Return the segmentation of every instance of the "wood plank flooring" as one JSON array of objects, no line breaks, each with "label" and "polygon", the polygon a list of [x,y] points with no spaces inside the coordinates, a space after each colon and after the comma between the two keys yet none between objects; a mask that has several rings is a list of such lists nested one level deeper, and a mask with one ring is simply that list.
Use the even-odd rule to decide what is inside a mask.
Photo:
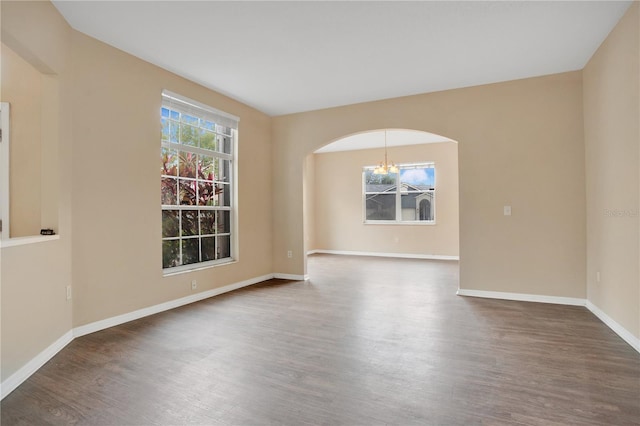
[{"label": "wood plank flooring", "polygon": [[640,355],[584,308],[544,304],[457,297],[458,271],[457,262],[319,255],[309,257],[310,282],[292,282],[273,280],[76,339],[1,403],[2,426],[66,424],[101,425],[442,425],[507,424],[536,425],[640,425]]}]

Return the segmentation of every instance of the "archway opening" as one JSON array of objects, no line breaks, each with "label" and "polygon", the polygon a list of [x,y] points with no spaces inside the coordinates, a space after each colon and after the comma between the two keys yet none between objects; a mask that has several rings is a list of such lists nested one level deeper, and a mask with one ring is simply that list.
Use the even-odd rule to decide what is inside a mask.
[{"label": "archway opening", "polygon": [[[329,142],[306,157],[304,164],[303,200],[304,224],[304,248],[306,254],[325,253],[429,259],[459,259],[458,147],[456,141],[436,134],[408,129],[377,129],[345,136]],[[385,132],[387,161],[398,166],[398,174],[375,175],[374,168],[385,161]]]}]

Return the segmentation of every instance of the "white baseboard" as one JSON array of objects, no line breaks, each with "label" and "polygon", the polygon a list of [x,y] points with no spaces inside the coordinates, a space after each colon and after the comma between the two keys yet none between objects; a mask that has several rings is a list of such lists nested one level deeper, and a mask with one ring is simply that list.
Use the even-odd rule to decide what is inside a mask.
[{"label": "white baseboard", "polygon": [[640,352],[640,338],[636,337],[630,332],[621,325],[606,314],[599,308],[591,302],[587,300],[586,305],[587,308],[606,325],[638,352]]},{"label": "white baseboard", "polygon": [[13,391],[75,338],[141,318],[205,299],[274,278],[274,274],[268,274],[262,276],[206,291],[185,297],[120,315],[77,327],[70,330],[0,384],[0,399],[4,398]]},{"label": "white baseboard", "polygon": [[81,326],[75,328],[73,333],[74,337],[78,337],[118,325],[141,318],[189,304],[241,288],[274,278],[274,274],[268,274],[262,276],[202,292],[156,305],[134,311]]},{"label": "white baseboard", "polygon": [[550,296],[499,292],[464,289],[458,289],[457,295],[476,297],[498,299],[520,301],[546,303],[579,306],[584,306],[613,331],[638,352],[640,352],[640,339],[634,335],[606,314],[591,302],[585,299]]},{"label": "white baseboard", "polygon": [[73,331],[71,329],[33,358],[22,367],[0,384],[0,399],[3,399],[13,391],[61,350],[73,340]]},{"label": "white baseboard", "polygon": [[585,299],[564,297],[528,294],[501,292],[466,289],[459,289],[455,294],[462,296],[467,296],[485,298],[508,300],[544,303],[578,306],[585,306],[586,302]]},{"label": "white baseboard", "polygon": [[304,281],[309,280],[309,276],[308,274],[302,275],[292,274],[279,273],[275,273],[272,278],[281,279],[299,281]]},{"label": "white baseboard", "polygon": [[357,251],[329,250],[319,249],[315,249],[307,252],[307,255],[319,253],[324,254],[346,255],[359,256],[387,257],[396,258],[422,259],[433,260],[459,260],[459,256],[440,255],[424,254],[396,253],[369,252]]},{"label": "white baseboard", "polygon": [[[124,314],[78,327],[68,331],[0,384],[0,401],[8,395],[40,368],[75,338],[141,318],[205,299],[274,278],[297,280],[309,280],[309,275],[275,274],[268,274],[262,276],[210,290]],[[618,323],[612,319],[591,302],[584,299],[550,296],[463,289],[459,289],[456,294],[463,296],[546,303],[580,306],[585,306],[597,317],[637,351],[640,352],[640,340]],[[353,254],[353,252],[335,253],[336,254]],[[315,252],[323,253],[328,251],[319,250]],[[367,253],[362,255],[376,255]]]}]

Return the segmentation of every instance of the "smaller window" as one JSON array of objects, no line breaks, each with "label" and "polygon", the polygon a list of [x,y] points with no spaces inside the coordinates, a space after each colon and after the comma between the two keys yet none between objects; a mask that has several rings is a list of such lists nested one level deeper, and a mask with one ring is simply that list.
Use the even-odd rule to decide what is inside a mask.
[{"label": "smaller window", "polygon": [[374,166],[364,167],[363,172],[363,201],[364,219],[366,223],[435,223],[435,163],[420,163],[399,165],[399,173],[379,174],[374,174]]}]

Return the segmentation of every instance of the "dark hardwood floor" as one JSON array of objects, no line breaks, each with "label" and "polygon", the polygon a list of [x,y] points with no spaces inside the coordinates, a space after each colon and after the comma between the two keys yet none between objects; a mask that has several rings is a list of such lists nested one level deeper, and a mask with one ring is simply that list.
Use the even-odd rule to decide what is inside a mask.
[{"label": "dark hardwood floor", "polygon": [[76,339],[1,403],[1,425],[85,424],[90,425],[272,425],[470,425],[474,424],[579,425],[640,425],[640,355],[584,308],[544,304],[457,297],[458,266],[455,262],[316,255],[309,257],[310,282],[290,282],[274,280]]}]

